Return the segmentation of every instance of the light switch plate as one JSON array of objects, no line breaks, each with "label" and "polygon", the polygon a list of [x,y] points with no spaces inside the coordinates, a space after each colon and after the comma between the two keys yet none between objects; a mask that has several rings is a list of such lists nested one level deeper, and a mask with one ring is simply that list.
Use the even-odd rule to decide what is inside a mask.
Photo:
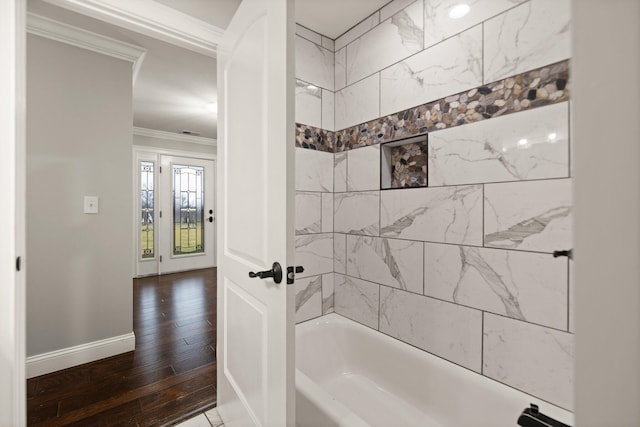
[{"label": "light switch plate", "polygon": [[98,197],[96,196],[85,196],[84,199],[84,213],[87,214],[97,214],[99,211],[99,204]]}]

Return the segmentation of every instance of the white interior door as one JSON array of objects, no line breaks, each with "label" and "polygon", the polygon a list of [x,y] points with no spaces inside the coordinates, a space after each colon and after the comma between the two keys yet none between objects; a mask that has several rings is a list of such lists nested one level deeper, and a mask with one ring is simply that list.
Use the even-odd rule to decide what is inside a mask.
[{"label": "white interior door", "polygon": [[0,199],[4,205],[0,212],[0,286],[0,426],[26,426],[25,355],[25,274],[24,267],[17,269],[17,256],[24,258],[25,178],[25,87],[24,83],[25,67],[25,0],[5,0],[0,2],[0,94],[0,187]]},{"label": "white interior door", "polygon": [[288,0],[244,0],[226,31],[218,56],[219,108],[218,157],[219,254],[218,261],[218,407],[226,426],[295,426],[294,345],[294,288],[286,284],[286,276],[278,284],[274,278],[249,278],[249,272],[266,271],[277,261],[284,271],[293,261],[293,194],[294,130],[293,105],[294,62],[292,2]]},{"label": "white interior door", "polygon": [[159,273],[167,273],[213,267],[215,263],[215,229],[214,162],[209,160],[163,155],[161,159],[160,184],[160,205],[159,222],[160,233],[159,237],[160,251]]}]

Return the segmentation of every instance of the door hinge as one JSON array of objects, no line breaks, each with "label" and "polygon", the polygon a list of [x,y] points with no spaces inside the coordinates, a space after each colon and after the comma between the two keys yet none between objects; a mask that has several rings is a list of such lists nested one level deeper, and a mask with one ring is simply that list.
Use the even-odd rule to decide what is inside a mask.
[{"label": "door hinge", "polygon": [[21,258],[19,255],[16,259],[16,271],[20,272],[21,270]]},{"label": "door hinge", "polygon": [[294,284],[295,277],[295,273],[300,273],[304,272],[304,268],[301,266],[296,266],[294,272],[294,268],[293,266],[289,266],[288,268],[287,266],[287,284]]},{"label": "door hinge", "polygon": [[162,218],[162,211],[159,211],[159,217]]},{"label": "door hinge", "polygon": [[161,254],[159,257],[159,262],[162,262],[163,258]]},{"label": "door hinge", "polygon": [[162,166],[159,166],[159,173],[162,173]]}]

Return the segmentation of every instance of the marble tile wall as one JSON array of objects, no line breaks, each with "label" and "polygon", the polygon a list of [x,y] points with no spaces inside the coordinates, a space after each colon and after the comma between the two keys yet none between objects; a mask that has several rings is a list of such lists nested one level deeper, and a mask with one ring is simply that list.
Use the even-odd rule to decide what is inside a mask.
[{"label": "marble tile wall", "polygon": [[[321,65],[326,51],[333,54],[333,73],[314,70],[318,76],[330,74],[333,86],[323,85],[321,76],[311,84],[320,88],[320,102],[309,99],[307,111],[320,111],[320,118],[299,124],[296,134],[297,157],[296,195],[296,257],[310,266],[296,284],[297,321],[303,321],[333,311],[469,369],[567,409],[573,408],[572,386],[573,346],[571,261],[551,256],[554,250],[572,248],[572,180],[569,89],[570,25],[569,0],[469,0],[470,14],[455,21],[448,16],[455,0],[393,0],[331,43],[321,36],[298,31],[306,49],[311,43],[325,50],[305,56]],[[428,133],[428,188],[380,190],[380,143]],[[302,96],[309,96],[306,77],[299,74]],[[334,122],[324,119],[332,106]]]},{"label": "marble tile wall", "polygon": [[334,125],[334,91],[335,65],[333,40],[329,39],[302,26],[296,24],[295,49],[295,70],[296,80],[295,103],[295,119],[296,123],[331,131],[335,130]]},{"label": "marble tile wall", "polygon": [[347,84],[352,84],[415,53],[420,52],[423,48],[423,2],[416,1],[385,20],[365,34],[347,45],[346,57],[347,59],[346,68]]},{"label": "marble tile wall", "polygon": [[334,308],[334,207],[334,155],[326,152],[301,148],[296,148],[295,211],[295,265],[304,265],[305,271],[296,275],[295,285],[296,295],[296,322],[302,322],[332,312]]}]

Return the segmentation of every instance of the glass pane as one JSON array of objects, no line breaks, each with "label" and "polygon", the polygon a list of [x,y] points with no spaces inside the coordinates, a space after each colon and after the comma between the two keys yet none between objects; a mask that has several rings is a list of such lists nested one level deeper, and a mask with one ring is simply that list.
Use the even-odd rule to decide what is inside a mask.
[{"label": "glass pane", "polygon": [[173,249],[174,255],[190,254],[204,252],[204,211],[203,206],[204,200],[203,187],[204,171],[203,167],[184,165],[173,165],[173,198],[174,202],[173,211],[174,236]]},{"label": "glass pane", "polygon": [[141,239],[140,254],[142,258],[154,258],[154,219],[153,215],[154,207],[154,162],[143,162],[140,165],[141,199],[140,226]]}]

